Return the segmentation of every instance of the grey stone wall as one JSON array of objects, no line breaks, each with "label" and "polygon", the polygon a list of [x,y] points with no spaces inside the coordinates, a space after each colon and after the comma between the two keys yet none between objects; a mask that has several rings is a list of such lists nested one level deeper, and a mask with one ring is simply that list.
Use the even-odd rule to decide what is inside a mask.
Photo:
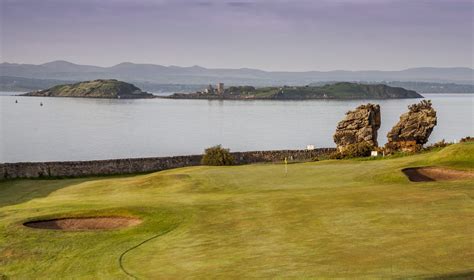
[{"label": "grey stone wall", "polygon": [[[141,173],[151,172],[183,167],[200,165],[202,155],[191,155],[187,156],[164,157],[146,158],[115,159],[107,160],[81,161],[51,162],[36,162],[8,163],[0,164],[0,180],[19,178],[36,178],[59,177],[81,177],[86,176],[109,175]],[[240,152],[232,153],[236,160],[237,164],[244,164],[266,162],[276,162],[283,161],[286,156],[289,161],[309,161],[335,151],[333,147],[311,150],[286,150],[264,151]]]},{"label": "grey stone wall", "polygon": [[232,153],[236,160],[238,164],[245,164],[265,162],[277,162],[282,161],[286,158],[290,161],[308,161],[331,153],[337,150],[334,148],[319,148],[321,149],[309,150],[284,150],[262,151],[238,152]]}]

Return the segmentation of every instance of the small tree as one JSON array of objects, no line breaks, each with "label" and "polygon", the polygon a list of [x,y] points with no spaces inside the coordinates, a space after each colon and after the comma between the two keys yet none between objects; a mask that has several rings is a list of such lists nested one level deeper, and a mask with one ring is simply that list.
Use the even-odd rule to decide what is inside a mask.
[{"label": "small tree", "polygon": [[230,154],[229,149],[225,149],[220,146],[222,145],[218,145],[205,149],[205,152],[201,161],[201,164],[205,165],[214,166],[226,166],[235,164],[235,161],[234,157]]}]

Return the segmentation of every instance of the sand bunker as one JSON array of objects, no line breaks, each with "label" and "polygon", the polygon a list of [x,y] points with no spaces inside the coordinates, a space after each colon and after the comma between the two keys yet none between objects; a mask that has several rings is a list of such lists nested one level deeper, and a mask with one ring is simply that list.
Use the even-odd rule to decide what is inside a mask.
[{"label": "sand bunker", "polygon": [[65,218],[45,220],[37,221],[33,221],[24,223],[24,225],[31,228],[46,229],[50,229],[70,231],[89,230],[94,230],[115,229],[133,226],[140,224],[142,222],[139,218],[123,217],[80,217],[78,218]]},{"label": "sand bunker", "polygon": [[417,182],[442,181],[449,180],[456,180],[474,178],[474,172],[455,170],[437,167],[421,167],[417,168],[406,168],[401,171],[408,177],[410,181]]}]

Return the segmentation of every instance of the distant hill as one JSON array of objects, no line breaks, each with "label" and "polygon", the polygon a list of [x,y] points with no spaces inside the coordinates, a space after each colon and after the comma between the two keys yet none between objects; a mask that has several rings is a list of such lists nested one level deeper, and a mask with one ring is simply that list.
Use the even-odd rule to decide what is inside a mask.
[{"label": "distant hill", "polygon": [[393,99],[420,98],[424,97],[414,91],[408,90],[402,88],[389,86],[381,84],[364,84],[343,82],[319,86],[296,86],[274,87],[267,87],[257,88],[250,86],[233,86],[226,89],[223,94],[210,93],[206,92],[200,92],[185,94],[174,94],[166,98],[177,99],[211,99],[234,100],[300,100],[323,99]]},{"label": "distant hill", "polygon": [[79,81],[52,80],[54,79],[38,79],[18,77],[0,76],[0,91],[8,91],[15,92],[13,91],[25,92],[46,89],[58,85],[68,83],[74,83]]},{"label": "distant hill", "polygon": [[421,93],[474,93],[474,84],[467,84],[445,83],[440,83],[418,82],[411,82],[394,81],[390,82],[387,82],[387,85],[401,87],[408,89],[414,90]]},{"label": "distant hill", "polygon": [[306,85],[314,82],[325,81],[365,81],[369,82],[396,81],[448,82],[473,84],[474,69],[461,67],[455,68],[438,68],[430,67],[414,68],[398,71],[346,71],[342,70],[332,71],[312,71],[300,72],[266,71],[246,68],[236,69],[210,69],[198,66],[186,67],[156,65],[152,64],[138,64],[125,62],[111,67],[102,67],[86,65],[79,65],[64,61],[56,61],[38,65],[6,63],[0,63],[0,76],[20,77],[25,78],[79,81],[98,79],[116,79],[131,82],[145,82],[167,84],[205,84],[221,82],[231,85],[273,86],[292,85]]},{"label": "distant hill", "polygon": [[82,82],[71,84],[58,85],[45,90],[35,91],[23,94],[25,96],[61,97],[73,97],[96,98],[125,99],[148,98],[152,98],[153,95],[142,91],[134,85],[120,81],[110,79],[108,80],[98,80]]}]

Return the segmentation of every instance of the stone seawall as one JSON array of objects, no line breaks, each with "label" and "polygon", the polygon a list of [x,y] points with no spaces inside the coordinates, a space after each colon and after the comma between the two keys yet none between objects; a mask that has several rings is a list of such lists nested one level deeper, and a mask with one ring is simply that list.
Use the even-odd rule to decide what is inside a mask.
[{"label": "stone seawall", "polygon": [[[0,164],[0,180],[6,179],[23,178],[71,177],[75,177],[142,173],[151,172],[183,167],[200,165],[202,155],[191,155],[187,156],[141,158],[119,159],[84,161],[46,162],[34,162],[8,163]],[[236,160],[237,164],[242,164],[270,162],[282,162],[286,156],[289,161],[308,161],[328,154],[336,150],[333,148],[323,148],[312,150],[284,150],[266,151],[236,152],[232,153]]]}]

